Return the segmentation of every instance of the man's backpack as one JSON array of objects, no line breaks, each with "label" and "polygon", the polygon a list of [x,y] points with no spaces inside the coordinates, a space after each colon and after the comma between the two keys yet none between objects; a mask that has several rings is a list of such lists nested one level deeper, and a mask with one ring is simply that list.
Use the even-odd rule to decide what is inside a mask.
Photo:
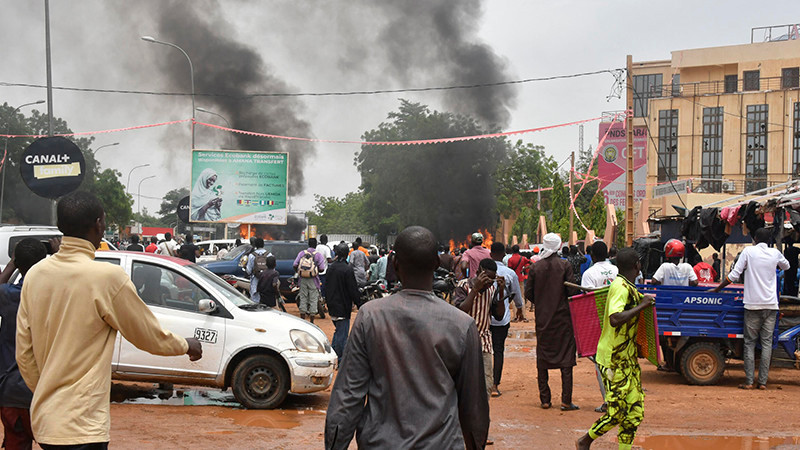
[{"label": "man's backpack", "polygon": [[267,270],[267,253],[265,252],[261,254],[255,254],[254,262],[253,267],[253,274],[257,279],[263,271]]},{"label": "man's backpack", "polygon": [[301,278],[315,278],[318,274],[318,268],[314,260],[315,252],[310,252],[306,250],[298,265],[298,272]]}]

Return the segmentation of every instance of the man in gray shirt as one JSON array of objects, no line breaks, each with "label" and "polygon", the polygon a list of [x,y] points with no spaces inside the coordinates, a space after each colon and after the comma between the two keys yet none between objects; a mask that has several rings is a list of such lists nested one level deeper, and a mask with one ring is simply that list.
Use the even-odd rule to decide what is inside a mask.
[{"label": "man in gray shirt", "polygon": [[435,296],[432,291],[433,273],[439,263],[436,240],[430,231],[421,227],[409,227],[398,235],[395,245],[394,267],[403,286],[402,291],[389,297],[368,302],[360,309],[347,344],[346,357],[336,378],[327,413],[325,432],[326,449],[347,449],[355,432],[359,448],[432,448],[443,449],[460,448],[475,449],[484,448],[489,428],[489,410],[479,335],[473,318]]}]

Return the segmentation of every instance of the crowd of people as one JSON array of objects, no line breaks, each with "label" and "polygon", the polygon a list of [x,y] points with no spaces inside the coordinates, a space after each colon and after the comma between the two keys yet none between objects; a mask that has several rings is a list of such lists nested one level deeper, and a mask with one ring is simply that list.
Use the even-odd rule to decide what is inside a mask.
[{"label": "crowd of people", "polygon": [[[360,448],[482,448],[491,443],[489,398],[501,396],[504,350],[511,320],[525,320],[526,300],[534,313],[537,341],[536,362],[540,407],[553,408],[548,371],[559,369],[561,381],[560,412],[581,409],[571,400],[577,348],[567,299],[581,288],[589,290],[608,287],[601,334],[593,360],[603,404],[595,410],[602,415],[575,444],[580,449],[589,448],[593,441],[618,426],[619,448],[629,448],[644,416],[644,399],[636,343],[639,313],[654,304],[655,298],[638,292],[635,282],[642,277],[640,258],[633,248],[609,249],[603,241],[596,241],[583,253],[574,246],[563,245],[558,234],[546,234],[529,259],[518,247],[495,242],[487,249],[479,232],[471,235],[469,249],[452,252],[438,245],[431,231],[414,225],[400,232],[392,249],[369,251],[359,239],[330,246],[326,235],[310,239],[292,262],[298,282],[297,302],[301,317],[312,322],[323,297],[335,328],[331,344],[340,361],[328,408],[324,435],[326,448],[347,449],[355,434]],[[109,400],[111,356],[117,331],[140,349],[159,355],[187,355],[194,361],[203,355],[197,339],[179,337],[160,326],[121,267],[92,261],[105,231],[105,212],[95,196],[79,191],[58,201],[58,225],[65,238],[50,243],[55,254],[48,259],[45,245],[33,238],[18,242],[10,264],[0,274],[0,413],[5,430],[5,448],[29,448],[34,438],[42,448],[95,449],[109,446]],[[777,307],[777,269],[789,270],[790,264],[781,252],[768,246],[772,233],[764,228],[754,231],[754,245],[745,249],[716,291],[744,277],[745,337],[745,381],[741,389],[766,389],[770,351]],[[274,307],[281,296],[275,257],[264,249],[264,240],[255,237],[246,261],[252,300]],[[651,278],[653,283],[689,286],[713,276],[714,268],[687,264],[684,243],[673,240],[664,245],[665,261]],[[200,253],[190,236],[179,246],[168,233],[163,241],[144,246],[132,235],[128,251],[146,251],[191,259]],[[359,289],[372,280],[385,280],[403,287],[391,295],[362,304]],[[440,267],[454,272],[459,280],[448,302],[433,294],[434,272]],[[757,380],[754,371],[754,347],[759,339],[763,349]],[[19,272],[19,281],[12,282],[12,274]],[[350,329],[354,307],[359,309]]]}]

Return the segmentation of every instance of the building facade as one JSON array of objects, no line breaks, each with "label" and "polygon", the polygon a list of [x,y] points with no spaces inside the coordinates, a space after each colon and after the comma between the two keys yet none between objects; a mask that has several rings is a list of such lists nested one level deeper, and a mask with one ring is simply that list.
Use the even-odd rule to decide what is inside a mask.
[{"label": "building facade", "polygon": [[[633,62],[634,103],[634,125],[646,127],[648,131],[647,156],[647,197],[651,212],[676,202],[674,198],[665,198],[663,186],[676,181],[690,180],[683,185],[682,197],[689,207],[736,194],[742,194],[800,178],[800,39],[790,36],[783,40],[718,47],[673,51],[670,60]],[[684,195],[688,183],[690,192]]]}]

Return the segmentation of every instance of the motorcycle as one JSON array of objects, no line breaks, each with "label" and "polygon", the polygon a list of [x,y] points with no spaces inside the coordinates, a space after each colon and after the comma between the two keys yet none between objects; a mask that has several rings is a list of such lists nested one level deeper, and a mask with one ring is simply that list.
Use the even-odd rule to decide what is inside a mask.
[{"label": "motorcycle", "polygon": [[433,289],[434,294],[446,301],[450,302],[451,300],[452,294],[456,287],[457,281],[454,273],[445,269],[440,267],[434,272]]},{"label": "motorcycle", "polygon": [[359,308],[372,299],[376,299],[384,297],[389,292],[385,280],[380,279],[359,288],[360,298],[358,306]]}]

